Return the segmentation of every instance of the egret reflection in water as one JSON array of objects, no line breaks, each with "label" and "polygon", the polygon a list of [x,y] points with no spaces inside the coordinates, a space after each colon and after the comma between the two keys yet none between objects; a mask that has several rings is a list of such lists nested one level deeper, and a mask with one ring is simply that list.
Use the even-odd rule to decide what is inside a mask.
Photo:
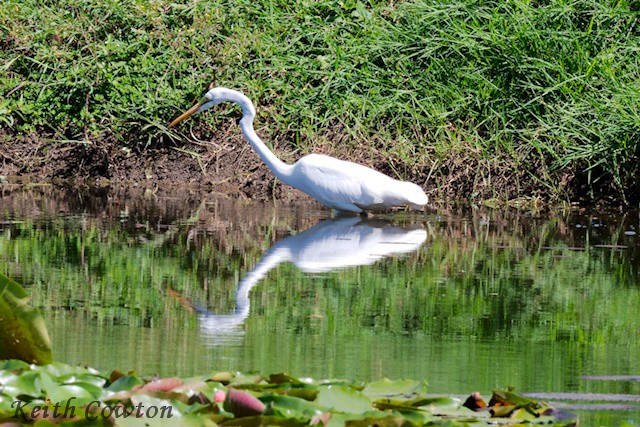
[{"label": "egret reflection in water", "polygon": [[243,336],[242,326],[250,311],[250,302],[249,295],[252,288],[274,268],[282,262],[291,262],[301,270],[307,273],[324,273],[355,266],[370,265],[383,258],[393,255],[414,252],[427,240],[427,231],[419,225],[408,228],[398,226],[383,220],[358,217],[345,217],[325,220],[298,234],[284,238],[273,245],[239,283],[236,295],[236,310],[230,314],[215,314],[206,310],[199,315],[201,334],[212,341],[226,340],[234,336]]}]

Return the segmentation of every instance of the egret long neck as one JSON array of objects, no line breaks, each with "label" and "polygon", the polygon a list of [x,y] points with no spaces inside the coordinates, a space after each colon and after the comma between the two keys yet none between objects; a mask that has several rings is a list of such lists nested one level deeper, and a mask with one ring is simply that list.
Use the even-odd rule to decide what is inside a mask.
[{"label": "egret long neck", "polygon": [[266,145],[257,135],[253,127],[253,120],[256,114],[254,106],[248,97],[237,91],[229,90],[228,96],[228,100],[236,103],[242,108],[243,116],[240,122],[240,127],[245,137],[266,165],[271,169],[275,176],[284,182],[288,184],[288,178],[291,174],[293,166],[282,162]]}]

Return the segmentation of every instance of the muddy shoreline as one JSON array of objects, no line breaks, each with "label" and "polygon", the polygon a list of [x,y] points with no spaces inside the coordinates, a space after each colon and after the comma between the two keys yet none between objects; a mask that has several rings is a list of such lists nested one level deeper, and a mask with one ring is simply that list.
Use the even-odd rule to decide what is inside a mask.
[{"label": "muddy shoreline", "polygon": [[[114,139],[105,138],[97,142],[56,142],[53,138],[36,135],[9,135],[0,131],[0,181],[22,184],[61,183],[73,186],[84,185],[153,187],[188,187],[225,194],[241,199],[293,201],[311,201],[310,197],[281,183],[262,162],[234,127],[230,126],[228,132],[215,135],[207,142],[163,140],[143,148],[138,145],[129,148]],[[453,158],[446,164],[426,165],[407,171],[399,161],[382,153],[378,155],[352,149],[349,153],[339,152],[326,144],[315,151],[363,164],[393,176],[395,170],[404,170],[407,179],[420,185],[433,200],[470,201],[500,205],[512,202],[530,204],[570,202],[586,205],[617,205],[616,201],[590,200],[575,182],[575,174],[569,171],[559,173],[556,179],[563,191],[551,193],[535,179],[536,165],[530,165],[531,170],[505,167],[497,158],[493,164],[484,163],[470,155],[469,159]],[[278,157],[290,163],[308,153],[294,152],[286,143],[275,147]]]},{"label": "muddy shoreline", "polygon": [[189,187],[263,200],[281,196],[282,186],[251,150],[243,150],[244,144],[217,146],[206,144],[162,144],[142,150],[124,148],[115,142],[106,140],[99,143],[58,143],[32,136],[23,136],[19,138],[6,138],[0,146],[0,175],[6,181],[23,184],[56,183],[75,186],[83,185],[152,187]]}]

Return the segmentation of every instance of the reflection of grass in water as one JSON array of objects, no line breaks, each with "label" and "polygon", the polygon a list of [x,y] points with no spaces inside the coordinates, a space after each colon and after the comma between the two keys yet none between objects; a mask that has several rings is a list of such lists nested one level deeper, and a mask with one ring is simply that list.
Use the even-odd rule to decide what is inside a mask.
[{"label": "reflection of grass in water", "polygon": [[[633,333],[640,304],[636,268],[631,258],[612,249],[569,250],[579,239],[561,218],[536,223],[511,221],[488,228],[473,222],[428,222],[430,238],[425,248],[416,254],[383,260],[372,267],[358,267],[309,279],[289,263],[280,265],[252,291],[251,328],[270,330],[297,330],[320,335],[350,335],[371,331],[451,337],[473,337],[481,340],[500,337],[514,341],[616,343],[638,346],[638,336]],[[237,282],[278,236],[288,235],[287,223],[205,234],[196,227],[176,228],[163,232],[143,228],[128,230],[116,223],[107,231],[85,220],[84,225],[62,220],[39,224],[29,221],[6,228],[0,236],[3,270],[28,285],[36,303],[47,312],[73,310],[86,319],[103,324],[116,324],[136,326],[183,325],[193,330],[197,327],[191,303],[205,304],[214,312],[228,312],[233,309]],[[614,239],[621,231],[613,230]]]},{"label": "reflection of grass in water", "polygon": [[[541,224],[524,234],[517,230],[488,235],[475,235],[467,231],[484,228],[453,224],[438,230],[432,227],[430,243],[418,255],[382,261],[375,268],[363,267],[330,275],[322,279],[307,281],[290,266],[284,265],[270,275],[268,286],[254,288],[254,300],[276,304],[251,326],[259,328],[265,322],[264,330],[275,327],[295,327],[326,334],[353,334],[363,330],[370,330],[431,335],[439,337],[473,337],[481,340],[499,337],[516,341],[606,343],[625,343],[638,346],[638,336],[634,334],[636,310],[640,301],[637,279],[637,268],[630,256],[607,249],[571,250],[565,241],[572,237],[558,235],[559,220],[555,219]],[[326,321],[314,321],[316,314],[327,315]],[[286,309],[301,300],[294,313]],[[292,288],[291,282],[301,284]]]},{"label": "reflection of grass in water", "polygon": [[[324,279],[308,281],[299,273],[284,265],[271,275],[267,286],[254,288],[254,300],[264,305],[256,311],[263,316],[251,326],[268,330],[275,328],[298,328],[312,332],[333,335],[348,335],[367,330],[466,338],[485,340],[499,337],[516,341],[534,341],[541,342],[570,341],[590,343],[626,343],[637,346],[638,337],[634,333],[636,312],[640,299],[637,288],[620,286],[613,273],[606,271],[604,256],[582,253],[575,259],[557,260],[552,252],[529,257],[514,267],[513,255],[504,250],[480,249],[462,256],[457,270],[444,278],[439,271],[447,256],[434,245],[426,251],[432,265],[422,266],[416,259],[383,261],[375,268],[360,267],[353,272],[336,273]],[[301,283],[299,287],[292,288],[291,283]],[[291,310],[294,301],[302,302]],[[543,271],[541,264],[549,265]],[[313,320],[319,314],[322,320]]]},{"label": "reflection of grass in water", "polygon": [[[5,231],[2,245],[4,254],[15,254],[11,259],[5,258],[7,270],[19,270],[20,279],[31,288],[36,304],[42,305],[45,310],[73,310],[83,313],[83,317],[105,323],[152,326],[159,321],[173,319],[182,322],[185,316],[184,305],[193,302],[206,302],[210,297],[214,299],[214,306],[221,310],[232,308],[234,292],[233,272],[238,271],[240,259],[230,257],[225,251],[211,245],[208,238],[198,246],[188,242],[189,236],[187,231],[159,234],[147,231],[127,232],[117,225],[107,231],[91,225],[83,229],[59,222],[41,228],[28,221],[13,227],[11,232]],[[205,283],[212,292],[208,295],[203,288]]]}]

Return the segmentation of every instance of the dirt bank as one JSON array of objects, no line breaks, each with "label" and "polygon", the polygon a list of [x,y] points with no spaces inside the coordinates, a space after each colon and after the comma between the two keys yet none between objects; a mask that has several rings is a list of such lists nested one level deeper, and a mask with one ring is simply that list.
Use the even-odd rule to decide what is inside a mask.
[{"label": "dirt bank", "polygon": [[[121,142],[108,138],[88,143],[56,142],[53,138],[34,135],[9,135],[0,131],[0,176],[30,183],[53,182],[99,182],[103,185],[150,186],[169,185],[193,186],[246,198],[265,200],[276,198],[282,201],[304,199],[309,197],[279,182],[244,140],[237,127],[231,125],[224,131],[207,138],[212,142],[177,141],[166,138],[144,148],[124,148]],[[497,158],[488,162],[465,152],[465,158],[452,156],[446,163],[430,164],[427,152],[419,155],[425,157],[411,170],[407,170],[399,159],[384,153],[353,149],[348,153],[336,152],[332,145],[318,145],[316,151],[363,164],[394,176],[394,170],[404,171],[406,178],[419,184],[434,199],[493,201],[521,200],[528,201],[588,201],[580,198],[580,187],[571,171],[560,173],[556,178],[562,191],[553,194],[536,179],[536,165],[530,164],[525,168],[509,165]],[[274,147],[280,159],[292,163],[306,153],[294,152],[289,144],[283,143]]]},{"label": "dirt bank", "polygon": [[160,185],[205,186],[221,192],[234,193],[243,196],[262,199],[281,196],[282,186],[251,150],[240,142],[236,144],[226,138],[227,142],[222,145],[192,143],[162,142],[144,149],[123,149],[121,143],[107,139],[91,143],[60,143],[33,135],[10,137],[5,135],[0,146],[0,176],[9,177],[30,183],[53,182],[99,182],[103,184],[149,186]]}]

